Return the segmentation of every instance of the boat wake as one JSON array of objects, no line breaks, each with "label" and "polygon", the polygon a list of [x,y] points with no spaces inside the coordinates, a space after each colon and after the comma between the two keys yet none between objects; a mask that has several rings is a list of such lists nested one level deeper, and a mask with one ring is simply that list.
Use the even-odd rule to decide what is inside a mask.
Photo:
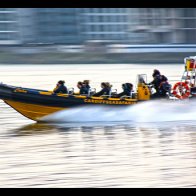
[{"label": "boat wake", "polygon": [[41,119],[41,121],[46,122],[55,122],[60,123],[79,122],[77,123],[86,122],[137,122],[135,123],[142,122],[158,122],[181,121],[196,121],[196,101],[172,101],[170,102],[166,101],[162,101],[150,101],[137,104],[136,105],[124,108],[108,107],[93,106],[93,107],[88,106],[84,107],[65,110],[47,116]]}]

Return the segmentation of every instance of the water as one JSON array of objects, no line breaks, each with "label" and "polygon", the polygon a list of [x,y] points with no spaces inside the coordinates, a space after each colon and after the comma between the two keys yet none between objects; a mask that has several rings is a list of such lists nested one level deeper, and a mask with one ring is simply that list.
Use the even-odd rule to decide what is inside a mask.
[{"label": "water", "polygon": [[[46,118],[49,122],[42,124],[38,124],[22,116],[1,101],[0,108],[0,187],[196,187],[196,117],[196,102],[174,102],[170,103],[157,101],[155,102],[149,102],[124,109],[116,110],[114,107],[109,110],[104,108],[85,108],[74,109],[68,112],[63,111]],[[32,88],[53,89],[56,83],[60,79],[64,79],[68,87],[73,87],[79,80],[88,79],[92,80],[90,85],[99,89],[100,82],[105,81],[110,81],[120,92],[122,83],[129,81],[135,84],[137,74],[147,73],[149,81],[151,78],[151,73],[154,68],[160,69],[170,80],[172,84],[179,80],[183,71],[183,65],[162,65],[160,66],[146,65],[61,65],[49,66],[45,65],[7,66],[0,66],[0,80],[5,83],[12,85],[22,86]]]}]

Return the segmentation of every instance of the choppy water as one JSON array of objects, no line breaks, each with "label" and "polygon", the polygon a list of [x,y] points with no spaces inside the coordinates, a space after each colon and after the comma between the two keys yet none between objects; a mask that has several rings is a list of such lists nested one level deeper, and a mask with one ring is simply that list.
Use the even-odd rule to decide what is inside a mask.
[{"label": "choppy water", "polygon": [[[51,122],[47,124],[39,124],[27,119],[2,102],[0,102],[0,187],[196,187],[196,102],[191,103],[187,102],[181,103],[167,103],[158,101],[154,103],[150,102],[120,110],[113,109],[109,110],[102,108],[88,108],[74,109],[68,113],[63,111],[47,118]],[[79,80],[88,79],[92,80],[90,85],[99,89],[100,82],[105,81],[109,81],[120,91],[121,84],[129,81],[135,84],[136,80],[136,75],[140,73],[147,73],[150,80],[153,68],[158,68],[169,78],[172,83],[180,79],[183,71],[183,65],[163,65],[159,66],[147,65],[59,65],[52,66],[42,65],[10,66],[0,66],[0,80],[5,83],[12,85],[22,86],[32,88],[48,89],[53,89],[56,83],[60,79],[64,79],[68,87],[73,87]]]}]

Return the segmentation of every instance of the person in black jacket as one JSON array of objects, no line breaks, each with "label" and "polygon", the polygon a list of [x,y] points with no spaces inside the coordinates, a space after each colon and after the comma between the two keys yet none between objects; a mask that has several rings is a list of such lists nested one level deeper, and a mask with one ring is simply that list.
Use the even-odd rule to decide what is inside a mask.
[{"label": "person in black jacket", "polygon": [[84,80],[83,83],[88,90],[91,88],[89,84],[91,82],[88,80]]},{"label": "person in black jacket", "polygon": [[168,82],[168,80],[166,76],[162,75],[161,75],[160,71],[155,69],[152,75],[154,79],[153,80],[153,81],[149,83],[149,85],[153,85],[156,91],[156,93],[154,93],[151,97],[151,98],[155,98],[166,97],[166,93],[170,90],[170,86],[171,86]]},{"label": "person in black jacket", "polygon": [[59,93],[68,94],[68,91],[66,86],[64,85],[65,81],[61,80],[59,81],[58,82],[55,89],[52,91],[55,93]]},{"label": "person in black jacket", "polygon": [[133,84],[129,83],[124,83],[126,84],[122,84],[122,86],[123,92],[120,93],[115,96],[115,97],[119,98],[123,96],[130,96],[131,94],[132,89],[133,91]]},{"label": "person in black jacket", "polygon": [[78,82],[77,86],[80,90],[79,94],[88,94],[88,90],[85,83],[81,82]]},{"label": "person in black jacket", "polygon": [[104,95],[109,95],[110,94],[111,86],[110,84],[106,82],[102,82],[101,85],[102,90],[98,92],[93,95],[94,96],[98,97]]}]

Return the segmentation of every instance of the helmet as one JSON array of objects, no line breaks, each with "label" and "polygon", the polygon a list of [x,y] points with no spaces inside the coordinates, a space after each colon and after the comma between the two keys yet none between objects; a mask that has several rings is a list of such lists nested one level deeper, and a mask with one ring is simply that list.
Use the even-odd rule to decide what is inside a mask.
[{"label": "helmet", "polygon": [[154,77],[158,75],[160,75],[160,71],[156,69],[154,69],[154,71],[152,75]]}]

